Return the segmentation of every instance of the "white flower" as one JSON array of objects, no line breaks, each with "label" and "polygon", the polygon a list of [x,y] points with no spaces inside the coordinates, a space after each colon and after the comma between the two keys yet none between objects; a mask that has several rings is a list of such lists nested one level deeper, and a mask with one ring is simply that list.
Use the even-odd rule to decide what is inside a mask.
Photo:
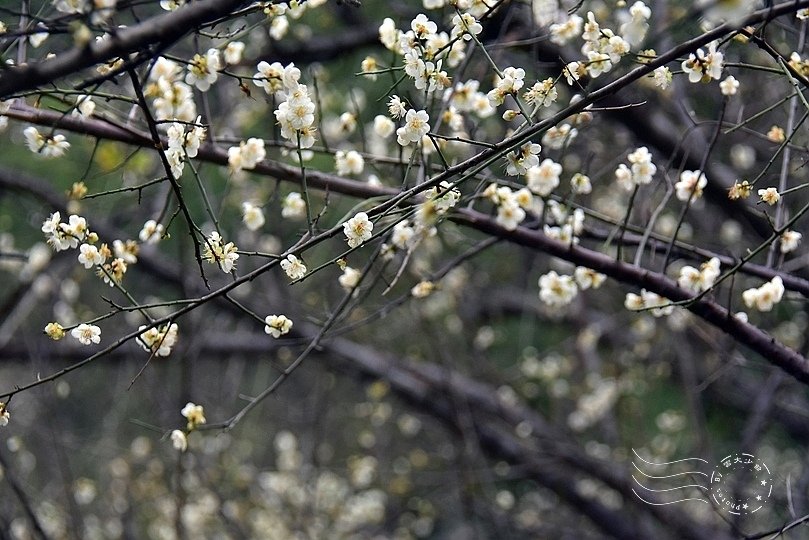
[{"label": "white flower", "polygon": [[699,269],[689,266],[684,266],[680,271],[678,282],[679,286],[697,293],[711,288],[720,274],[720,262],[718,258],[714,257],[702,264]]},{"label": "white flower", "polygon": [[101,265],[105,262],[106,258],[98,249],[95,245],[83,244],[80,247],[80,253],[77,260],[87,269],[89,269],[96,265]]},{"label": "white flower", "polygon": [[525,175],[529,169],[536,167],[539,163],[538,155],[541,150],[541,145],[529,141],[523,144],[519,149],[509,153],[506,156],[507,164],[506,173],[513,176],[520,175]]},{"label": "white flower", "polygon": [[343,224],[344,233],[347,239],[348,244],[351,248],[355,248],[371,238],[373,229],[373,224],[369,219],[365,212],[360,212]]},{"label": "white flower", "polygon": [[250,138],[246,141],[242,141],[238,147],[232,147],[228,149],[228,158],[229,164],[233,170],[248,169],[253,169],[261,161],[265,159],[266,155],[265,147],[263,139],[254,138]]},{"label": "white flower", "polygon": [[338,175],[343,176],[351,174],[360,175],[364,168],[364,159],[357,151],[352,150],[347,152],[341,151],[337,151],[335,155],[335,164]]},{"label": "white flower", "polygon": [[512,200],[499,205],[496,220],[497,223],[507,230],[515,230],[519,224],[519,223],[523,221],[526,215],[525,211],[519,205],[516,200]]},{"label": "white flower", "polygon": [[405,117],[408,111],[404,103],[397,95],[393,95],[388,103],[388,108],[390,115],[394,118],[399,119]]},{"label": "white flower", "polygon": [[411,27],[417,38],[421,39],[425,38],[429,35],[437,32],[437,27],[436,23],[429,20],[425,14],[419,14],[411,22]]},{"label": "white flower", "polygon": [[522,95],[529,105],[534,105],[548,107],[554,103],[558,97],[558,92],[553,78],[548,78],[535,84]]},{"label": "white flower", "polygon": [[29,126],[23,131],[28,148],[34,153],[38,153],[45,157],[61,157],[70,146],[63,135],[57,134],[50,136],[43,135],[33,126]]},{"label": "white flower", "polygon": [[780,195],[776,187],[770,187],[765,189],[759,189],[758,194],[761,199],[761,201],[766,203],[771,206],[776,204],[780,199]]},{"label": "white flower", "polygon": [[557,45],[564,45],[579,35],[582,30],[583,19],[577,15],[571,15],[568,19],[561,23],[555,23],[550,25],[549,29],[551,34],[550,39],[551,42]]},{"label": "white flower", "polygon": [[540,277],[539,282],[540,291],[539,298],[546,304],[553,307],[559,307],[569,304],[578,293],[578,289],[575,281],[572,276],[558,274],[554,271],[550,271]]},{"label": "white flower", "polygon": [[739,81],[732,76],[728,76],[719,84],[720,88],[722,94],[726,96],[731,96],[736,94],[740,85]]},{"label": "white flower", "polygon": [[452,22],[453,27],[451,31],[451,38],[454,39],[462,34],[464,40],[471,40],[471,36],[480,34],[482,31],[482,25],[470,14],[464,13],[460,15],[457,14],[453,16],[451,23]]},{"label": "white flower", "polygon": [[242,207],[243,221],[248,229],[252,231],[255,231],[261,228],[265,223],[265,218],[261,207],[255,205],[249,202],[243,202]]},{"label": "white flower", "polygon": [[404,220],[399,222],[395,225],[391,234],[391,241],[395,247],[403,250],[410,247],[416,231],[410,225],[408,220]]},{"label": "white flower", "polygon": [[288,318],[284,315],[270,315],[265,318],[265,324],[264,332],[268,334],[274,338],[278,338],[283,335],[287,334],[291,329],[293,325],[293,321]]},{"label": "white flower", "polygon": [[631,7],[629,11],[631,19],[621,25],[619,29],[622,36],[633,46],[639,45],[643,42],[649,27],[647,20],[651,17],[651,9],[640,1],[636,1]]},{"label": "white flower", "polygon": [[282,202],[282,217],[287,218],[295,219],[304,217],[306,208],[305,202],[300,193],[296,192],[290,192],[284,199]]},{"label": "white flower", "polygon": [[82,323],[71,331],[71,336],[78,340],[82,344],[87,345],[100,343],[101,330],[98,326]]},{"label": "white flower", "polygon": [[675,306],[671,305],[669,300],[655,293],[641,289],[641,295],[645,308],[651,308],[650,313],[655,317],[659,317],[668,315],[672,313]]},{"label": "white flower", "polygon": [[92,100],[92,96],[85,95],[83,96],[78,96],[76,99],[76,107],[73,111],[73,115],[88,117],[92,116],[95,110],[96,106],[95,102]]},{"label": "white flower", "polygon": [[524,83],[525,72],[522,68],[508,67],[503,70],[503,76],[499,77],[496,86],[486,95],[493,108],[504,103],[506,95],[515,94],[523,87]]},{"label": "white flower", "polygon": [[395,52],[398,52],[399,36],[400,31],[396,27],[394,21],[390,18],[385,18],[382,24],[379,28],[379,32],[380,42],[388,49]]},{"label": "white flower", "polygon": [[172,430],[170,437],[173,447],[177,450],[184,453],[187,449],[188,444],[187,442],[187,438],[184,432],[180,430]]},{"label": "white flower", "polygon": [[558,150],[569,144],[577,136],[578,131],[569,124],[565,123],[559,126],[554,126],[548,129],[541,139],[542,144],[551,149]]},{"label": "white flower", "polygon": [[156,244],[161,240],[164,230],[163,224],[159,224],[154,220],[148,220],[143,226],[139,234],[140,241],[147,244]]},{"label": "white flower", "polygon": [[353,289],[357,285],[362,274],[359,270],[347,266],[343,271],[343,273],[338,279],[339,284],[345,289],[349,290]]},{"label": "white flower", "polygon": [[680,181],[675,184],[676,195],[679,200],[685,202],[691,200],[696,200],[702,196],[703,189],[707,183],[707,179],[702,171],[694,171],[684,170],[680,176]]},{"label": "white flower", "polygon": [[395,130],[395,125],[393,121],[389,118],[383,115],[377,115],[374,120],[374,131],[379,137],[383,138],[387,138],[392,135]]},{"label": "white flower", "polygon": [[64,329],[59,323],[55,322],[48,323],[44,329],[45,334],[51,339],[55,341],[61,340],[65,334]]},{"label": "white flower", "polygon": [[222,69],[218,50],[211,48],[204,55],[196,54],[195,55],[188,66],[188,71],[185,78],[185,82],[189,85],[194,85],[202,92],[207,91],[210,87],[218,78],[218,70]]},{"label": "white flower", "polygon": [[543,197],[550,195],[560,182],[560,175],[562,172],[562,166],[550,159],[544,159],[540,165],[530,168],[526,173],[526,179],[528,188],[534,193]]},{"label": "white flower", "polygon": [[606,275],[597,272],[591,269],[584,267],[576,267],[574,274],[575,281],[581,290],[586,290],[590,288],[596,289],[600,287],[602,283],[606,280]]},{"label": "white flower", "polygon": [[290,279],[296,280],[302,278],[306,275],[307,269],[303,262],[294,255],[290,254],[285,259],[280,262],[282,268]]},{"label": "white flower", "polygon": [[407,111],[405,117],[406,125],[396,130],[398,143],[402,146],[406,146],[411,143],[419,142],[430,130],[429,119],[428,113],[423,110],[416,111],[412,109]]},{"label": "white flower", "polygon": [[0,426],[4,427],[8,425],[10,418],[10,414],[7,410],[5,402],[0,402]]},{"label": "white flower", "polygon": [[243,52],[245,48],[245,43],[238,41],[229,42],[223,52],[224,59],[226,63],[231,65],[238,64],[241,60]]},{"label": "white flower", "polygon": [[190,431],[194,429],[198,426],[206,423],[206,419],[204,415],[204,410],[201,405],[197,405],[189,401],[181,411],[181,413],[187,420],[187,429]]},{"label": "white flower", "polygon": [[572,191],[577,194],[588,194],[592,192],[592,187],[591,182],[589,177],[585,175],[580,173],[575,173],[572,177],[570,181]]},{"label": "white flower", "polygon": [[138,330],[145,330],[138,336],[137,340],[143,349],[148,352],[160,357],[166,357],[170,355],[172,349],[177,342],[178,330],[178,326],[175,322],[169,326],[165,326],[158,328],[153,327],[146,330],[146,325],[141,325]]},{"label": "white flower", "polygon": [[717,80],[721,78],[723,66],[723,54],[716,50],[716,42],[709,44],[709,50],[707,54],[701,49],[697,49],[696,53],[691,53],[688,59],[682,62],[682,68],[684,72],[688,74],[690,83],[707,82],[713,79]]},{"label": "white flower", "polygon": [[423,298],[428,296],[435,290],[436,286],[432,281],[424,280],[415,285],[411,290],[411,295],[416,298]]},{"label": "white flower", "polygon": [[667,66],[660,66],[654,70],[652,75],[653,77],[655,86],[656,86],[664,90],[668,89],[672,82],[672,74],[670,70]]},{"label": "white flower", "polygon": [[42,22],[38,22],[36,26],[37,29],[41,29],[42,31],[30,34],[28,38],[29,42],[34,48],[38,48],[50,35],[46,26]]},{"label": "white flower", "polygon": [[796,231],[788,230],[781,234],[780,241],[780,251],[783,253],[787,253],[795,250],[798,246],[802,238],[802,234]]}]

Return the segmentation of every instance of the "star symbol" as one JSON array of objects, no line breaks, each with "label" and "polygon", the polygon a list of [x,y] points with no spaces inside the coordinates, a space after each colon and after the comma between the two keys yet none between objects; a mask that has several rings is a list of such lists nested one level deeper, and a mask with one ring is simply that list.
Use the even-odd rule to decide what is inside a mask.
[{"label": "star symbol", "polygon": [[767,483],[766,480],[762,480],[761,483],[762,486],[766,486]]},{"label": "star symbol", "polygon": [[759,495],[758,496],[757,494],[756,499],[760,501],[762,497]]},{"label": "star symbol", "polygon": [[746,502],[742,507],[743,509],[747,509],[748,508],[748,504]]}]

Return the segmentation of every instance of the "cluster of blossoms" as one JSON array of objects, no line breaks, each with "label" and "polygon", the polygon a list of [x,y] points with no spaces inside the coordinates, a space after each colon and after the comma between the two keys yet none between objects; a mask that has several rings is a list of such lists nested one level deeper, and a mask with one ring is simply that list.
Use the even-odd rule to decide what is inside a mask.
[{"label": "cluster of blossoms", "polygon": [[191,86],[182,80],[182,67],[175,62],[164,57],[159,57],[152,67],[149,75],[148,82],[144,89],[145,95],[153,98],[153,108],[156,119],[161,120],[176,120],[184,122],[193,122],[198,115]]},{"label": "cluster of blossoms", "polygon": [[544,234],[550,238],[569,244],[577,244],[579,241],[578,237],[583,232],[583,228],[585,216],[584,212],[581,208],[577,208],[571,212],[569,208],[553,200],[549,200],[546,205],[548,215],[551,221],[557,225],[545,224],[543,228]]},{"label": "cluster of blossoms", "polygon": [[67,14],[89,14],[91,22],[96,26],[106,21],[115,11],[117,0],[54,0],[54,6],[59,12]]},{"label": "cluster of blossoms", "polygon": [[636,187],[641,185],[650,183],[657,169],[652,160],[652,156],[646,147],[640,147],[628,155],[628,159],[630,167],[622,163],[618,167],[615,172],[615,177],[618,184],[627,191],[631,191]]},{"label": "cluster of blossoms", "polygon": [[462,35],[466,37],[480,31],[479,26],[472,16],[465,15],[455,21],[452,38],[445,32],[438,32],[437,24],[423,14],[419,14],[411,21],[409,30],[403,31],[397,29],[392,19],[386,17],[379,29],[380,41],[386,48],[403,57],[405,73],[413,80],[416,89],[425,91],[430,94],[437,90],[442,90],[450,86],[451,81],[443,67],[445,62],[450,67],[456,67],[464,59],[464,39],[458,39]]},{"label": "cluster of blossoms", "polygon": [[343,176],[351,175],[352,174],[357,175],[361,174],[364,168],[364,158],[357,151],[351,150],[347,152],[341,150],[335,153],[335,167],[338,175]]},{"label": "cluster of blossoms", "polygon": [[[473,79],[462,83],[456,83],[454,87],[446,90],[444,98],[449,101],[450,106],[448,112],[452,119],[456,119],[461,115],[458,113],[471,112],[480,118],[486,118],[494,114],[495,109],[491,104],[486,94],[479,90],[480,85],[479,81]],[[456,132],[461,132],[462,126],[457,126]],[[453,122],[449,121],[448,125],[453,128]]]},{"label": "cluster of blossoms", "polygon": [[510,95],[516,95],[524,85],[525,72],[522,68],[508,67],[503,70],[503,74],[499,77],[495,87],[486,95],[493,108],[504,103],[506,97]]},{"label": "cluster of blossoms", "polygon": [[212,231],[204,243],[203,258],[210,263],[217,263],[222,271],[229,274],[235,267],[236,261],[239,257],[237,250],[238,249],[233,242],[225,243],[221,236],[217,231]]},{"label": "cluster of blossoms", "polygon": [[425,200],[418,206],[414,221],[413,237],[409,242],[412,248],[420,239],[435,235],[435,227],[436,223],[452,208],[456,206],[461,196],[461,192],[446,181],[442,181],[439,185],[430,188],[424,192],[424,196]]},{"label": "cluster of blossoms", "polygon": [[[573,36],[575,31],[582,29],[581,37],[584,41],[581,51],[585,58],[581,61],[572,61],[565,66],[563,72],[568,84],[572,85],[584,75],[595,78],[610,71],[622,58],[630,52],[632,44],[628,39],[616,34],[610,28],[602,28],[596,20],[593,12],[588,12],[586,22],[582,22],[580,18],[570,20],[566,23],[555,26],[554,39],[558,42],[565,42]],[[650,13],[643,3],[636,3],[632,9],[632,19],[621,29],[631,36],[631,40],[641,42],[645,34],[645,25]]]},{"label": "cluster of blossoms", "polygon": [[292,63],[284,66],[278,62],[270,63],[263,61],[257,65],[257,72],[254,76],[254,84],[263,89],[269,95],[273,95],[282,100],[274,114],[281,129],[281,136],[297,144],[302,148],[310,148],[314,143],[314,119],[315,105],[310,96],[307,85],[298,83],[302,72]]},{"label": "cluster of blossoms", "polygon": [[497,215],[496,220],[498,224],[508,230],[514,230],[526,218],[526,210],[534,210],[534,199],[532,194],[527,188],[523,188],[515,192],[510,188],[506,186],[499,186],[493,183],[484,191],[483,196],[487,198],[497,205]]},{"label": "cluster of blossoms", "polygon": [[550,107],[558,99],[558,92],[554,78],[546,78],[545,80],[537,82],[529,88],[523,94],[524,100],[530,105],[538,107]]},{"label": "cluster of blossoms", "polygon": [[193,158],[197,156],[199,148],[206,135],[206,131],[204,127],[200,125],[201,117],[197,117],[195,125],[189,129],[183,124],[176,122],[170,124],[167,131],[168,143],[168,148],[165,153],[167,160],[171,166],[172,174],[176,179],[180,178],[183,172],[186,158]]},{"label": "cluster of blossoms", "polygon": [[[165,357],[170,355],[172,349],[177,342],[178,330],[178,326],[175,322],[171,324],[163,326],[159,328],[155,327],[150,328],[141,333],[137,339],[138,342],[144,350],[159,357]],[[147,325],[141,325],[138,330],[144,330]]]},{"label": "cluster of blossoms", "polygon": [[397,142],[402,146],[406,146],[412,143],[420,143],[430,130],[429,117],[427,112],[423,110],[408,109],[398,96],[393,95],[388,104],[389,111],[392,117],[398,119],[404,118],[405,124],[396,130]]},{"label": "cluster of blossoms", "polygon": [[284,315],[270,315],[265,318],[265,324],[264,331],[266,333],[274,338],[278,338],[283,335],[288,334],[293,325],[293,321],[288,318]]},{"label": "cluster of blossoms", "polygon": [[774,305],[780,302],[785,291],[781,276],[775,276],[772,280],[757,288],[751,288],[744,291],[742,295],[745,305],[749,308],[754,308],[765,313],[771,311]]},{"label": "cluster of blossoms", "polygon": [[91,236],[85,218],[77,215],[70,215],[67,223],[61,222],[61,214],[57,211],[52,214],[43,223],[41,230],[46,236],[46,241],[56,252],[70,249],[74,249],[78,247],[80,241],[83,241]]},{"label": "cluster of blossoms", "polygon": [[673,312],[675,306],[667,299],[653,292],[641,288],[641,294],[627,293],[624,304],[627,309],[633,311],[649,310],[654,317],[659,317],[669,315]]},{"label": "cluster of blossoms", "polygon": [[[596,78],[602,74],[610,71],[630,49],[630,43],[621,36],[614,34],[612,30],[600,27],[592,12],[588,12],[582,35],[585,42],[581,50],[586,57],[585,68],[586,73],[592,78]],[[638,19],[645,23],[644,13],[651,13],[647,10],[635,9]],[[637,28],[636,24],[633,28]]]},{"label": "cluster of blossoms", "polygon": [[605,280],[607,276],[585,267],[577,267],[572,275],[561,275],[554,271],[550,271],[539,278],[539,299],[551,307],[559,307],[567,305],[575,298],[579,290],[598,289]]},{"label": "cluster of blossoms", "polygon": [[704,291],[711,288],[720,274],[720,262],[718,258],[714,257],[702,264],[698,269],[694,267],[686,265],[680,271],[678,279],[679,286],[697,293]]},{"label": "cluster of blossoms", "polygon": [[187,435],[199,427],[207,422],[204,414],[204,410],[201,405],[197,405],[189,401],[181,411],[182,416],[186,418],[187,421],[185,430],[173,430],[170,435],[171,442],[174,448],[182,452],[187,451],[188,443]]}]

